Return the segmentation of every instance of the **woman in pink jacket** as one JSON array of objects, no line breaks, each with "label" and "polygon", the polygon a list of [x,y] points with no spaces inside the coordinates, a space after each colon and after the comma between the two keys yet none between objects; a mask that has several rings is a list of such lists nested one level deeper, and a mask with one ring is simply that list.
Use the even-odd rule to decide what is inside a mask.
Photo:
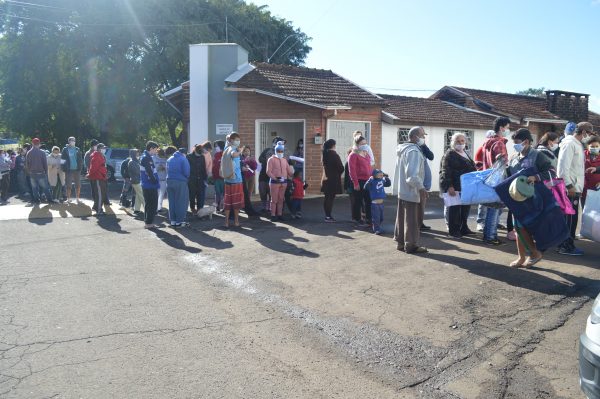
[{"label": "woman in pink jacket", "polygon": [[[353,188],[351,195],[355,198],[352,204],[352,217],[354,222],[360,227],[364,227],[371,223],[371,201],[369,191],[364,189],[365,182],[370,178],[372,173],[370,156],[368,154],[368,147],[366,139],[362,136],[357,136],[355,140],[355,145],[351,153],[348,158],[348,163],[349,175]],[[365,209],[366,221],[362,219],[361,210]]]},{"label": "woman in pink jacket", "polygon": [[287,182],[293,175],[293,168],[284,157],[284,150],[285,150],[283,142],[278,142],[275,148],[275,153],[267,160],[267,174],[270,179],[269,185],[271,196],[271,213],[273,221],[279,220],[280,221],[284,220],[283,217],[283,207],[285,196],[285,191],[287,187]]}]

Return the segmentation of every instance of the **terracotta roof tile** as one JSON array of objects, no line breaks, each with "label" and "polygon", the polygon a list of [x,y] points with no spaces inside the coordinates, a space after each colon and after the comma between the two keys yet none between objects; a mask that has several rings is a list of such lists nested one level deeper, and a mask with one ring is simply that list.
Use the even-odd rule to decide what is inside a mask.
[{"label": "terracotta roof tile", "polygon": [[[454,88],[472,96],[474,100],[480,100],[493,106],[493,109],[500,113],[516,116],[522,118],[532,118],[558,120],[563,119],[546,110],[546,98],[497,92],[457,87],[453,86]],[[485,108],[485,104],[482,106],[476,103],[481,108]]]},{"label": "terracotta roof tile", "polygon": [[241,78],[234,86],[244,88],[257,89],[324,106],[363,105],[384,105],[385,101],[374,94],[360,87],[329,70],[316,69],[263,63],[254,63],[256,68]]},{"label": "terracotta roof tile", "polygon": [[389,95],[379,94],[385,99],[389,106],[383,110],[400,119],[400,122],[410,122],[440,126],[453,126],[478,127],[488,129],[492,129],[495,116],[487,115],[476,112],[465,110],[458,107],[436,99],[413,97]]},{"label": "terracotta roof tile", "polygon": [[588,118],[588,122],[592,123],[593,126],[595,131],[598,132],[600,131],[600,114],[596,113],[592,111],[589,111]]}]

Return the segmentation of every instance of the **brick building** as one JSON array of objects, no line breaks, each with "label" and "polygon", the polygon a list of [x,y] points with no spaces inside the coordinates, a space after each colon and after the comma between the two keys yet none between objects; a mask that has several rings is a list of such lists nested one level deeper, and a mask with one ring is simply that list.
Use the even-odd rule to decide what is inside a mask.
[{"label": "brick building", "polygon": [[240,134],[242,145],[250,145],[256,158],[264,148],[270,147],[273,137],[280,136],[287,140],[286,147],[291,154],[295,151],[300,139],[304,142],[303,154],[305,179],[309,185],[308,192],[319,193],[322,173],[321,158],[322,142],[330,138],[336,139],[338,150],[343,159],[352,142],[353,131],[363,131],[372,146],[377,162],[381,159],[381,116],[385,100],[329,70],[256,63],[248,63],[246,50],[234,44],[190,46],[190,81],[162,95],[182,116],[188,146],[208,140],[224,139],[229,132],[236,131]]}]

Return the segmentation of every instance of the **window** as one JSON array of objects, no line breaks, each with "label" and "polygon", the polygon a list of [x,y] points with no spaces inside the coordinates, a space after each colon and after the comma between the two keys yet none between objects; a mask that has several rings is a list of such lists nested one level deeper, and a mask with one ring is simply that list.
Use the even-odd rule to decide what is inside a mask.
[{"label": "window", "polygon": [[408,128],[399,128],[397,134],[397,143],[400,144],[404,143],[409,142],[409,133],[410,129]]},{"label": "window", "polygon": [[474,131],[470,130],[450,129],[446,129],[446,138],[445,143],[444,152],[450,148],[451,137],[456,133],[463,133],[466,137],[466,146],[465,151],[473,158],[473,151],[472,147]]}]

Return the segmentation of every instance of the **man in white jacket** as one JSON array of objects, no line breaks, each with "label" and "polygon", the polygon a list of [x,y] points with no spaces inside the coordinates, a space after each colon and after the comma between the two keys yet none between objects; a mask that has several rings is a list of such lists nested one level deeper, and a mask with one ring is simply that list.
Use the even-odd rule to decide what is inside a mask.
[{"label": "man in white jacket", "polygon": [[419,246],[420,229],[419,206],[422,191],[426,191],[424,186],[425,168],[425,158],[420,148],[425,142],[425,133],[423,128],[416,126],[409,131],[409,143],[400,144],[397,148],[397,154],[396,171],[394,179],[394,194],[398,194],[398,204],[394,236],[398,250],[417,254],[429,252],[426,248]]},{"label": "man in white jacket", "polygon": [[584,254],[582,250],[576,248],[574,242],[578,220],[579,212],[579,202],[584,186],[585,162],[583,141],[588,135],[593,133],[593,126],[588,122],[580,122],[572,135],[568,135],[561,141],[557,167],[557,173],[558,177],[564,179],[566,187],[568,191],[568,196],[575,211],[575,215],[566,215],[566,220],[570,230],[570,237],[560,245],[558,252],[563,255],[580,256]]}]

